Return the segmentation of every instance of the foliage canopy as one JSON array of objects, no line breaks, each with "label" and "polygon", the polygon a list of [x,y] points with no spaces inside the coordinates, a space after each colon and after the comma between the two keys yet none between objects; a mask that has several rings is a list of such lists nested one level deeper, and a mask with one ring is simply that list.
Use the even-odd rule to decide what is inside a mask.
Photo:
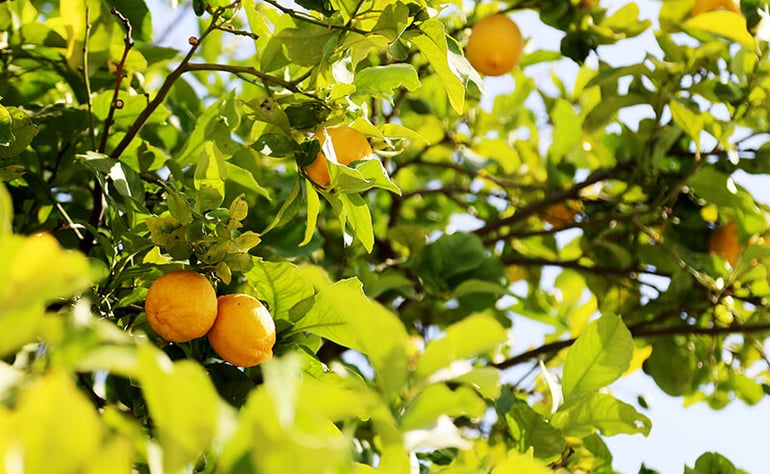
[{"label": "foliage canopy", "polygon": [[[598,1],[296,0],[296,6],[277,0],[193,0],[177,7],[198,19],[199,34],[171,47],[158,46],[151,22],[161,5],[140,0],[0,0],[0,420],[0,472],[224,472],[401,473],[614,472],[605,436],[650,433],[643,400],[635,406],[615,398],[606,387],[640,368],[666,393],[719,409],[734,401],[755,405],[770,392],[768,209],[732,179],[736,173],[769,175],[770,65],[763,1],[743,0],[740,12],[722,9],[692,15],[695,0],[664,0],[654,35],[661,52],[634,64],[608,64],[603,50],[654,28],[632,1],[611,13]],[[264,301],[275,321],[277,340],[272,361],[244,370],[220,360],[205,338],[168,344],[149,327],[142,303],[157,277],[180,268],[205,274],[220,294],[243,292]],[[544,45],[531,37],[521,62],[501,83],[483,79],[462,55],[471,24],[498,11],[517,17],[525,9],[560,34],[560,45]],[[335,155],[313,135],[337,124],[365,134],[377,155],[345,165],[329,160],[330,185],[316,186],[300,171],[320,154]],[[543,323],[548,333],[538,346],[524,349],[514,344],[522,317]],[[709,246],[709,235],[729,226],[736,230],[737,260]],[[730,460],[706,452],[686,472],[736,472]],[[536,81],[529,71],[566,62],[577,64],[576,77]]]}]

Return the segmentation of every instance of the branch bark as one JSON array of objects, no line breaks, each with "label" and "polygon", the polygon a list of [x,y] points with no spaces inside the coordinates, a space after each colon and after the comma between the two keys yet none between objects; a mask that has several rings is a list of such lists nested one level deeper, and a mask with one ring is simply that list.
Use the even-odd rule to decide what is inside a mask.
[{"label": "branch bark", "polygon": [[[634,338],[652,338],[679,335],[708,335],[713,336],[735,334],[751,334],[763,332],[770,332],[770,322],[749,325],[718,327],[702,327],[686,325],[649,328],[647,327],[629,328]],[[490,365],[499,369],[506,369],[522,363],[528,362],[541,356],[555,353],[570,346],[575,342],[576,338],[572,338],[565,340],[552,342],[524,352],[502,362]]]}]

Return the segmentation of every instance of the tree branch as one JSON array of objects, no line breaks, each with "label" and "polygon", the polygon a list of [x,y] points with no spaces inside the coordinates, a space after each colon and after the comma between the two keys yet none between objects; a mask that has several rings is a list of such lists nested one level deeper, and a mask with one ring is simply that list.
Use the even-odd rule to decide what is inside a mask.
[{"label": "tree branch", "polygon": [[217,28],[216,23],[219,19],[219,15],[215,14],[206,30],[201,34],[200,38],[190,38],[190,48],[185,56],[175,70],[170,73],[154,97],[142,111],[127,131],[125,135],[116,147],[109,155],[113,158],[119,158],[133,139],[139,132],[152,114],[164,101],[171,88],[176,81],[185,71],[188,63],[197,50],[201,42],[213,31]]},{"label": "tree branch", "polygon": [[[748,325],[717,327],[702,327],[686,325],[651,328],[643,327],[629,328],[634,338],[651,338],[678,335],[708,335],[712,336],[734,334],[750,334],[764,332],[770,332],[770,322]],[[552,342],[524,352],[497,364],[491,364],[494,368],[505,369],[535,359],[541,356],[554,353],[570,346],[575,342],[576,338]]]},{"label": "tree branch", "polygon": [[490,220],[487,224],[474,232],[478,236],[485,236],[498,230],[503,227],[512,225],[532,215],[542,211],[553,204],[567,200],[578,198],[581,191],[582,190],[596,183],[616,177],[620,172],[630,168],[635,162],[632,160],[625,160],[618,163],[611,168],[597,171],[592,174],[582,181],[575,184],[569,188],[550,194],[533,204],[520,208],[513,215],[495,220]]},{"label": "tree branch", "polygon": [[113,124],[115,110],[122,108],[123,105],[119,98],[119,94],[123,77],[123,72],[128,55],[134,44],[132,37],[132,26],[127,18],[119,11],[114,6],[110,12],[119,19],[125,30],[124,45],[122,56],[116,68],[116,78],[113,96],[105,123],[100,144],[97,151],[101,153],[105,151],[111,125]]},{"label": "tree branch", "polygon": [[501,257],[501,262],[507,265],[542,266],[554,266],[603,275],[614,275],[629,276],[635,274],[647,274],[668,277],[671,275],[659,271],[636,268],[622,268],[599,265],[590,266],[582,264],[579,259],[569,260],[554,260],[543,258],[514,255]]},{"label": "tree branch", "polygon": [[235,74],[246,74],[255,76],[265,82],[277,85],[296,93],[303,93],[294,82],[287,81],[260,71],[253,67],[249,66],[240,66],[209,63],[187,63],[183,69],[183,72],[202,71],[218,71],[227,72]]}]

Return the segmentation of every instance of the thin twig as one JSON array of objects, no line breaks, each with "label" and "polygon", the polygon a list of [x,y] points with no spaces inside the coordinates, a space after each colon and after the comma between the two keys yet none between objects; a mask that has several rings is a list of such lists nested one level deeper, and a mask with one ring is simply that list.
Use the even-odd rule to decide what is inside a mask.
[{"label": "thin twig", "polygon": [[114,114],[116,109],[122,108],[119,96],[123,75],[123,71],[128,54],[134,44],[132,37],[132,27],[129,20],[119,11],[113,7],[110,12],[119,19],[125,30],[124,45],[122,56],[116,68],[116,78],[113,96],[105,123],[100,145],[97,151],[101,153],[105,151],[111,125],[114,121]]},{"label": "thin twig", "polygon": [[[94,121],[92,98],[91,97],[92,94],[90,82],[90,75],[88,59],[88,47],[92,25],[90,21],[90,7],[87,6],[85,12],[85,36],[83,48],[83,68],[84,80],[86,91],[86,102],[88,114],[89,126],[89,135],[91,142],[92,149],[96,150],[96,135]],[[77,235],[82,239],[79,234]]]},{"label": "thin twig", "polygon": [[303,92],[298,88],[294,82],[286,81],[277,77],[267,74],[251,66],[239,66],[222,64],[208,63],[189,63],[184,66],[183,72],[205,71],[214,71],[227,72],[235,74],[246,74],[255,76],[265,82],[280,86],[292,92],[299,93]]},{"label": "thin twig", "polygon": [[162,104],[174,83],[185,71],[190,60],[197,50],[202,41],[213,31],[217,29],[217,22],[220,15],[215,13],[209,25],[199,38],[190,38],[190,48],[181,62],[167,77],[154,97],[142,111],[127,131],[122,139],[110,154],[111,157],[118,158],[125,150],[136,135],[138,134],[154,111]]}]

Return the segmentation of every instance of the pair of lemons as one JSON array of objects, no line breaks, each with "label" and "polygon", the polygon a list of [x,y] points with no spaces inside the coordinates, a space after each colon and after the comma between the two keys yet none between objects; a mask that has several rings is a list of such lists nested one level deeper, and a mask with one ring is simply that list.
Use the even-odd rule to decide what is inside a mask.
[{"label": "pair of lemons", "polygon": [[189,270],[176,270],[159,277],[150,287],[145,302],[145,310],[148,322],[154,331],[167,340],[173,342],[185,342],[206,335],[214,351],[224,360],[236,366],[251,367],[271,359],[273,346],[276,340],[275,324],[268,310],[258,299],[246,294],[230,294],[217,297],[214,289],[209,280],[199,273]]}]

